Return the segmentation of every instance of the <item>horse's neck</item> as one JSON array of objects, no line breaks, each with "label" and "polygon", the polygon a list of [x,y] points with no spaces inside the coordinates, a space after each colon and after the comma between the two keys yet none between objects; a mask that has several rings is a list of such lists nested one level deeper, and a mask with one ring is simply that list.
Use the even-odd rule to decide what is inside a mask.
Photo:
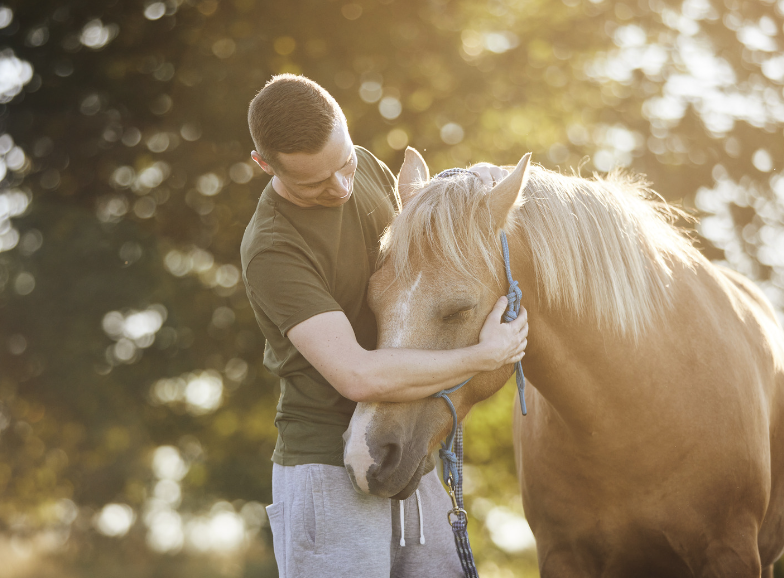
[{"label": "horse's neck", "polygon": [[529,312],[529,343],[523,363],[525,374],[550,406],[556,411],[563,420],[574,427],[587,432],[595,431],[598,421],[604,420],[609,407],[620,397],[631,396],[639,384],[639,375],[655,370],[657,360],[630,338],[612,330],[600,327],[593,315],[588,312],[580,316],[558,307],[550,307],[544,300],[543,292],[538,289],[532,264],[524,247],[518,246],[515,251],[519,256],[512,265],[523,293],[522,303]]},{"label": "horse's neck", "polygon": [[529,343],[524,361],[525,374],[545,400],[560,416],[564,421],[584,431],[594,431],[594,423],[602,413],[602,397],[610,392],[600,390],[594,365],[598,355],[605,353],[609,349],[606,336],[602,335],[595,326],[567,316],[560,316],[559,312],[534,306],[529,310]]}]

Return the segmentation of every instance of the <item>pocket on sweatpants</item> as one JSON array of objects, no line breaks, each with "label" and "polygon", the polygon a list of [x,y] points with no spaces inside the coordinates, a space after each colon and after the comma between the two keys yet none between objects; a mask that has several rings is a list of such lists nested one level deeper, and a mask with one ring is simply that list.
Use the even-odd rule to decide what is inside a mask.
[{"label": "pocket on sweatpants", "polygon": [[319,554],[322,550],[324,539],[324,500],[322,490],[322,476],[319,464],[311,464],[304,467],[300,483],[301,491],[299,491],[291,510],[291,516],[300,527],[292,537],[295,547]]},{"label": "pocket on sweatpants", "polygon": [[273,537],[273,548],[276,561],[278,568],[279,578],[286,578],[287,574],[286,569],[286,537],[284,517],[284,506],[283,502],[280,502],[267,505],[266,510]]}]

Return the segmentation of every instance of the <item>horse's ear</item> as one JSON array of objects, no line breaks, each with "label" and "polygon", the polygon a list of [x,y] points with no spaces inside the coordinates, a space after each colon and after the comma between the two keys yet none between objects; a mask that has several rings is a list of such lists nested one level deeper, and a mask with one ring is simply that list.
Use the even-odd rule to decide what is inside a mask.
[{"label": "horse's ear", "polygon": [[426,183],[430,178],[428,168],[424,160],[417,150],[411,147],[407,147],[405,153],[404,161],[399,174],[397,186],[400,199],[403,206],[414,196],[421,186],[420,183]]},{"label": "horse's ear", "polygon": [[517,201],[528,180],[529,170],[529,164],[531,153],[524,155],[515,168],[508,176],[490,191],[490,207],[494,223],[497,229],[503,228],[510,211]]}]

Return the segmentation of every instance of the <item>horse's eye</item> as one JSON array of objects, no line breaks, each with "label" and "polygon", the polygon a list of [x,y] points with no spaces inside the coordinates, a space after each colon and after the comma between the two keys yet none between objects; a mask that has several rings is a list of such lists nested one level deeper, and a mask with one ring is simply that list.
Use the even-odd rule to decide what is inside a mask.
[{"label": "horse's eye", "polygon": [[447,322],[456,322],[463,321],[469,318],[471,314],[474,310],[476,306],[472,306],[470,307],[464,308],[444,316],[443,320]]}]

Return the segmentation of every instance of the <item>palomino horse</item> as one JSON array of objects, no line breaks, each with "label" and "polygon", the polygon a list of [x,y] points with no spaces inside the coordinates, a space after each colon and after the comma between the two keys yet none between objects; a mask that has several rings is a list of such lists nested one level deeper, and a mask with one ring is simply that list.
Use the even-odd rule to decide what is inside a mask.
[{"label": "palomino horse", "polygon": [[[379,347],[445,349],[476,344],[481,325],[498,296],[506,293],[498,239],[500,228],[508,234],[513,275],[519,282],[530,323],[530,344],[525,358],[528,416],[523,418],[516,403],[513,435],[524,508],[535,538],[542,577],[773,577],[773,564],[784,548],[784,337],[769,302],[751,282],[704,259],[672,225],[666,205],[645,199],[652,196],[643,183],[621,176],[590,180],[529,167],[527,154],[508,177],[490,191],[471,175],[429,180],[428,168],[417,152],[409,148],[398,181],[403,208],[382,242],[382,265],[372,278],[368,297],[379,322]],[[346,435],[345,463],[358,490],[400,499],[413,493],[422,475],[435,465],[430,454],[451,428],[451,415],[443,400],[430,398],[410,403],[359,403]],[[476,377],[452,396],[460,420],[476,402],[495,393],[512,373],[511,366]]]}]

